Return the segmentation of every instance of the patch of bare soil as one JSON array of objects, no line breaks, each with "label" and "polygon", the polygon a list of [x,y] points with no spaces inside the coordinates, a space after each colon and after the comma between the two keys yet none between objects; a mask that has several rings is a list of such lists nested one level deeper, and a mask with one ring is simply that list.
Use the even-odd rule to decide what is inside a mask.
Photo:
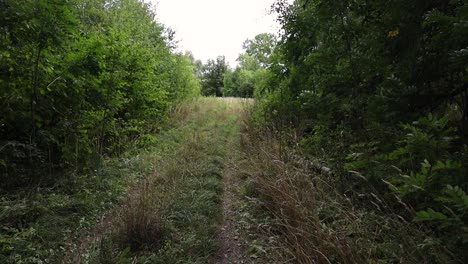
[{"label": "patch of bare soil", "polygon": [[69,241],[70,246],[69,250],[62,260],[62,263],[86,263],[88,259],[89,251],[93,245],[97,245],[107,234],[111,232],[113,226],[113,222],[115,217],[115,212],[111,211],[101,217],[98,221],[95,227],[85,236],[77,239],[77,241]]},{"label": "patch of bare soil", "polygon": [[239,214],[242,203],[241,197],[238,191],[240,187],[240,181],[237,176],[234,166],[234,158],[232,154],[228,154],[227,160],[223,177],[223,190],[224,192],[222,204],[223,214],[223,222],[220,228],[219,239],[221,243],[221,249],[219,255],[219,259],[217,263],[226,264],[240,264],[249,263],[245,250],[246,243],[241,231],[238,228],[237,224],[240,218]]}]

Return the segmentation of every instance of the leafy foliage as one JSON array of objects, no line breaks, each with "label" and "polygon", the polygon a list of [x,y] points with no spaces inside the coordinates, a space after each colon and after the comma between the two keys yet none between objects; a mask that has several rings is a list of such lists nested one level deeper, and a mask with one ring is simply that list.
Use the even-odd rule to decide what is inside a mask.
[{"label": "leafy foliage", "polygon": [[[296,142],[299,134],[301,151],[313,159],[333,165],[335,171],[337,186],[358,205],[368,208],[373,206],[359,197],[376,192],[385,199],[389,211],[400,211],[405,218],[418,220],[435,233],[427,232],[428,240],[439,241],[433,245],[446,245],[449,251],[448,258],[466,259],[466,216],[456,208],[462,208],[462,195],[468,191],[467,173],[468,113],[467,58],[465,50],[468,43],[468,35],[460,33],[467,30],[468,5],[463,1],[370,1],[352,0],[343,1],[297,0],[290,5],[285,1],[277,1],[274,7],[282,25],[282,36],[269,67],[271,75],[267,85],[259,95],[260,102],[256,116],[262,125],[272,126],[281,136],[292,130]],[[353,175],[359,175],[364,181],[357,180]]]},{"label": "leafy foliage", "polygon": [[226,61],[224,56],[220,56],[213,60],[209,60],[202,68],[202,94],[206,96],[211,96],[222,97],[223,83],[224,76],[228,68]]},{"label": "leafy foliage", "polygon": [[271,56],[273,55],[276,43],[276,38],[273,34],[267,33],[263,33],[254,37],[254,39],[248,39],[244,42],[243,47],[245,50],[247,55],[254,58],[254,60],[264,68],[268,67],[271,63]]},{"label": "leafy foliage", "polygon": [[263,33],[258,35],[252,40],[248,39],[245,41],[243,46],[246,51],[238,57],[239,65],[234,70],[228,69],[224,77],[224,83],[223,96],[245,97],[254,97],[254,93],[260,93],[269,86],[267,85],[271,75],[267,69],[271,66],[272,57],[275,47],[276,41],[276,37],[271,34]]},{"label": "leafy foliage", "polygon": [[165,121],[167,111],[171,105],[185,98],[195,96],[199,93],[200,85],[194,74],[192,64],[186,56],[174,53],[171,35],[162,25],[155,21],[155,15],[150,6],[138,0],[105,1],[101,0],[44,1],[19,1],[6,0],[1,2],[0,77],[0,102],[1,106],[0,125],[0,175],[2,188],[9,189],[26,184],[51,181],[56,179],[44,176],[65,168],[77,169],[95,164],[102,156],[118,154],[131,142],[157,129]]}]

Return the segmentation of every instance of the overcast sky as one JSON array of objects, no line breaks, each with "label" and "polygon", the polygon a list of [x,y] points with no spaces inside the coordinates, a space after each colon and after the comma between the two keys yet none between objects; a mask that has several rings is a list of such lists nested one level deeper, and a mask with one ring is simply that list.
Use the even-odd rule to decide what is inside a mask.
[{"label": "overcast sky", "polygon": [[237,57],[242,51],[242,44],[248,38],[252,38],[256,35],[264,32],[277,33],[278,26],[273,15],[269,15],[270,6],[274,3],[275,0],[151,0],[156,6],[157,20],[176,31],[176,39],[179,40],[179,46],[181,51],[189,50],[193,53],[196,59],[200,59],[205,63],[207,59],[215,58],[219,55],[225,55],[227,60],[231,66],[235,65]]}]

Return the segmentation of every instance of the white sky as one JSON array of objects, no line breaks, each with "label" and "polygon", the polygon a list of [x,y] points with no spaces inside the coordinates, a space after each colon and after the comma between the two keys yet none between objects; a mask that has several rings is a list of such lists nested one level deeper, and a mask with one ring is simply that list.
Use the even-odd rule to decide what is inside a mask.
[{"label": "white sky", "polygon": [[274,15],[269,15],[270,7],[276,0],[151,0],[156,6],[156,12],[158,21],[171,28],[176,32],[176,38],[179,42],[179,49],[182,51],[191,51],[196,59],[201,59],[204,63],[208,59],[213,59],[220,55],[225,55],[227,60],[231,66],[235,66],[238,55],[243,52],[242,47],[243,42],[248,38],[252,38],[261,33],[268,32],[276,34],[278,27]]}]

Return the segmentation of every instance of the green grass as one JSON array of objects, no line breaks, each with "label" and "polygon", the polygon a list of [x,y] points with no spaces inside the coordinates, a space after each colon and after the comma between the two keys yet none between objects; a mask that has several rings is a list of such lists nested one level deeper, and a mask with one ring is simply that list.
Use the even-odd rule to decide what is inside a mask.
[{"label": "green grass", "polygon": [[[102,259],[110,259],[114,262],[132,261],[138,263],[213,263],[220,248],[216,236],[222,217],[221,201],[222,197],[222,179],[227,143],[231,137],[238,136],[238,126],[239,110],[244,106],[236,101],[225,101],[214,98],[203,98],[198,101],[186,103],[173,111],[174,128],[160,135],[156,145],[141,155],[153,168],[153,172],[147,175],[145,183],[148,188],[140,187],[133,197],[127,202],[115,230],[106,238],[107,242],[96,247],[91,254],[91,262],[102,263]],[[142,244],[137,251],[132,250],[132,237],[127,230],[135,228],[135,222],[151,222],[148,215],[142,213],[150,211],[159,216],[152,224],[163,230],[161,234],[163,242],[160,246]],[[139,201],[149,199],[149,203],[135,205],[135,201]],[[108,249],[110,243],[112,250]]]},{"label": "green grass", "polygon": [[[208,263],[213,261],[219,247],[216,238],[217,229],[222,216],[220,205],[222,190],[222,180],[226,143],[230,137],[237,136],[239,111],[243,106],[242,101],[202,98],[182,105],[173,110],[171,127],[164,132],[152,138],[151,147],[132,151],[120,158],[107,160],[99,169],[87,175],[72,175],[65,177],[53,187],[46,189],[29,189],[11,194],[1,194],[0,207],[0,263],[57,263],[65,261],[63,255],[80,254],[81,262],[108,263],[142,262],[159,263]],[[112,221],[111,232],[84,252],[70,252],[77,249],[77,244],[85,236],[92,236],[97,219],[111,210],[116,212]],[[138,229],[150,229],[162,237],[153,241],[138,237],[148,231]]]},{"label": "green grass", "polygon": [[2,193],[0,203],[0,263],[29,263],[56,262],[69,249],[74,247],[74,241],[88,232],[102,213],[120,201],[130,182],[139,176],[139,172],[135,166],[139,162],[138,158],[122,158],[107,161],[101,168],[88,175],[73,175],[65,176],[61,175],[62,179],[53,187],[45,188],[26,189],[15,193]]}]

